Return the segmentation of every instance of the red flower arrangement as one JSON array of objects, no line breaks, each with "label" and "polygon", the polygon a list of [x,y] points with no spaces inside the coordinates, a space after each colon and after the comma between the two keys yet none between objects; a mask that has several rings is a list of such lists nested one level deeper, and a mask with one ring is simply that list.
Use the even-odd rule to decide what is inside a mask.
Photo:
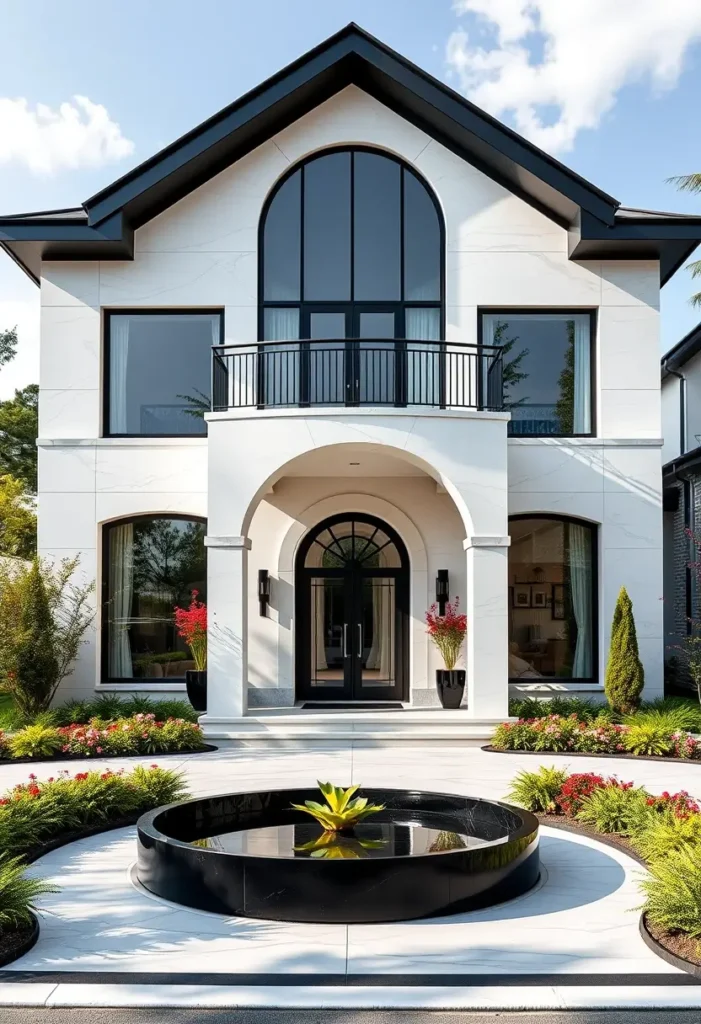
[{"label": "red flower arrangement", "polygon": [[459,599],[457,596],[454,603],[448,602],[444,615],[439,614],[435,602],[426,613],[427,633],[440,652],[447,670],[454,670],[467,630],[467,616],[459,612]]},{"label": "red flower arrangement", "polygon": [[205,671],[207,660],[207,612],[206,605],[198,599],[198,591],[193,589],[190,605],[185,609],[176,606],[174,610],[175,616],[175,623],[179,636],[184,639],[191,652],[197,671]]}]

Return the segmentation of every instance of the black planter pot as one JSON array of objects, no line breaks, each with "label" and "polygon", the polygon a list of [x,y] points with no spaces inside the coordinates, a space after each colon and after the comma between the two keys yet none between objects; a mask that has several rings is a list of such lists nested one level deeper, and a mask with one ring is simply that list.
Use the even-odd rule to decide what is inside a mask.
[{"label": "black planter pot", "polygon": [[465,688],[466,674],[465,670],[450,670],[442,669],[436,671],[436,686],[441,704],[444,709],[458,709],[461,704]]},{"label": "black planter pot", "polygon": [[189,700],[195,711],[202,712],[206,712],[207,708],[207,671],[187,670],[185,674],[187,694]]}]

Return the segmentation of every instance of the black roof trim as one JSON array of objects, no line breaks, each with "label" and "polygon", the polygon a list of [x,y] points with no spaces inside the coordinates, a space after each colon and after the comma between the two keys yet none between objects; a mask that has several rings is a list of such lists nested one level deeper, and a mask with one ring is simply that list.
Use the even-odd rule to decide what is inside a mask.
[{"label": "black roof trim", "polygon": [[570,231],[570,259],[659,259],[663,283],[701,240],[701,218],[673,217],[620,208],[618,201],[557,161],[362,29],[351,23],[248,93],[86,201],[81,208],[0,218],[0,245],[34,277],[44,259],[132,259],[133,231],[348,85],[356,85]]},{"label": "black roof trim", "polygon": [[673,371],[677,370],[701,351],[701,322],[693,328],[662,357],[661,361],[663,381]]},{"label": "black roof trim", "polygon": [[690,470],[696,468],[701,474],[701,445],[672,460],[663,466],[662,470],[663,474],[663,485],[668,486],[681,474],[683,479],[683,475]]}]

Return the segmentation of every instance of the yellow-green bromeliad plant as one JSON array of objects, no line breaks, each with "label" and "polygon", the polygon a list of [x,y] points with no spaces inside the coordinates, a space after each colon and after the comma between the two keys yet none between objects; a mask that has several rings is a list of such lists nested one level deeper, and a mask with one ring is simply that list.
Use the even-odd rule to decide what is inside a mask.
[{"label": "yellow-green bromeliad plant", "polygon": [[318,782],[319,788],[326,800],[326,805],[310,800],[305,801],[304,805],[296,804],[290,805],[295,809],[310,815],[316,819],[326,833],[350,832],[355,826],[368,817],[384,810],[385,805],[369,805],[367,798],[359,797],[352,799],[355,793],[361,788],[358,784],[345,790],[330,783]]}]

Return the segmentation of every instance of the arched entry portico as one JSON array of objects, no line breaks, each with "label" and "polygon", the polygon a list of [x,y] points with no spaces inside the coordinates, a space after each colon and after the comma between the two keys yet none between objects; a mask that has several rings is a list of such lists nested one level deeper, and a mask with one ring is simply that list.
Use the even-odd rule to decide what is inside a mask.
[{"label": "arched entry portico", "polygon": [[297,553],[295,573],[295,696],[305,700],[366,702],[409,699],[409,557],[403,540],[393,528],[377,517],[359,513],[340,513],[318,523],[304,538]]}]

